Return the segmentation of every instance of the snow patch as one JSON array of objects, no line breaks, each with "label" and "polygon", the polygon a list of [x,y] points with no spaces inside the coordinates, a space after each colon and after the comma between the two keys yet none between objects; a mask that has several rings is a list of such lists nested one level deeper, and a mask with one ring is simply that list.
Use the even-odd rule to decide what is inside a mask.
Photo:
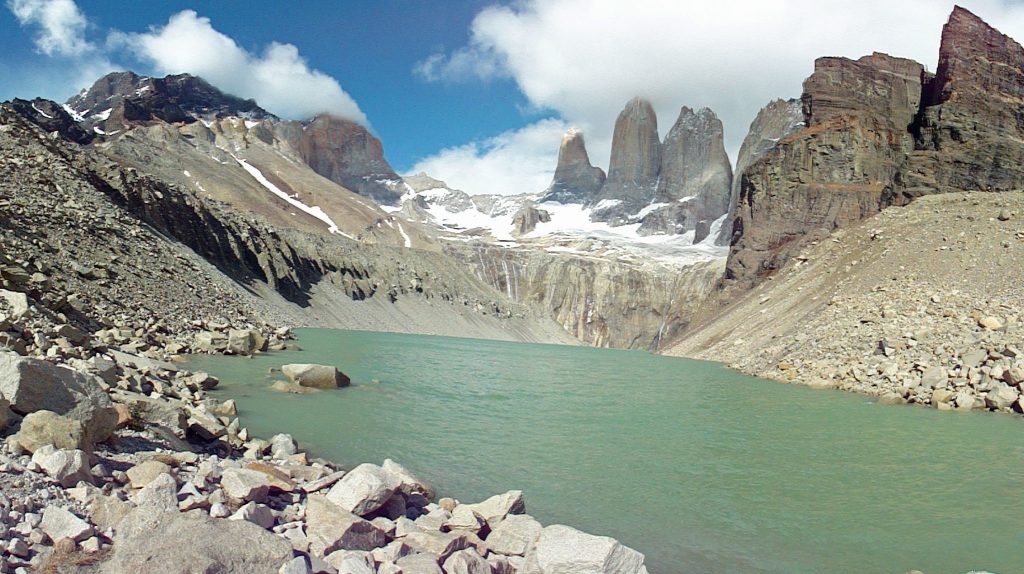
[{"label": "snow patch", "polygon": [[605,199],[598,202],[594,207],[594,211],[599,211],[620,205],[623,201],[619,199]]},{"label": "snow patch", "polygon": [[75,122],[82,122],[86,119],[77,111],[73,109],[67,104],[61,104],[64,111],[70,115]]},{"label": "snow patch", "polygon": [[184,170],[183,173],[185,176],[190,178],[192,177],[191,173],[187,170]]},{"label": "snow patch", "polygon": [[247,120],[245,120],[244,124],[246,128],[247,129],[251,129],[255,127],[261,123],[257,121]]},{"label": "snow patch", "polygon": [[91,116],[91,118],[101,121],[106,121],[110,116],[112,111],[112,107]]},{"label": "snow patch", "polygon": [[36,106],[34,102],[30,104],[34,110],[46,118],[51,119],[54,117],[41,110]]},{"label": "snow patch", "polygon": [[309,206],[294,198],[283,191],[267,179],[259,169],[251,165],[244,159],[232,156],[246,171],[264,187],[283,200],[302,211],[319,219],[328,225],[329,232],[333,234],[340,234],[351,239],[355,238],[341,231],[335,223],[319,206]]},{"label": "snow patch", "polygon": [[410,237],[404,230],[400,222],[396,221],[395,223],[397,224],[399,233],[401,234],[404,240],[404,245],[407,249],[412,247],[412,242]]},{"label": "snow patch", "polygon": [[653,203],[640,210],[633,218],[638,220],[642,219],[651,213],[661,208],[670,205],[667,203]]}]

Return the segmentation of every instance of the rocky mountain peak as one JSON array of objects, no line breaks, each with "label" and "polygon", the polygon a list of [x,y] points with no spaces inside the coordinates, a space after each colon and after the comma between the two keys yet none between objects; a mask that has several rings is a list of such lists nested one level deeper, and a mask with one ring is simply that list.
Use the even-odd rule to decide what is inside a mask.
[{"label": "rocky mountain peak", "polygon": [[694,236],[698,242],[706,235],[712,221],[724,215],[728,209],[732,172],[732,168],[724,147],[724,131],[722,123],[712,110],[705,108],[696,111],[684,105],[676,122],[666,135],[661,148],[661,163],[655,201],[662,206],[643,217],[640,234],[666,234],[683,233],[690,230],[701,230]]},{"label": "rocky mountain peak", "polygon": [[562,139],[559,150],[558,161],[552,183],[543,195],[543,201],[554,201],[562,203],[588,203],[600,189],[606,178],[604,171],[598,167],[592,166],[585,145],[583,132],[575,128],[570,128]]},{"label": "rocky mountain peak", "polygon": [[209,119],[234,116],[257,120],[275,117],[254,102],[224,93],[201,78],[187,74],[170,75],[163,78],[152,78],[125,71],[110,73],[96,81],[91,88],[69,99],[66,103],[67,108],[88,127],[99,127],[98,133],[109,133],[125,129],[135,124],[156,120],[172,123],[191,123],[200,118]]},{"label": "rocky mountain peak", "polygon": [[597,220],[617,224],[626,222],[631,215],[651,203],[654,199],[661,165],[661,143],[659,139],[656,114],[650,102],[637,96],[629,101],[615,122],[608,175],[599,193],[594,197],[593,204],[601,205],[603,201],[606,207],[596,210],[592,216]]},{"label": "rocky mountain peak", "polygon": [[382,142],[360,124],[328,114],[320,114],[298,129],[282,130],[280,135],[288,139],[305,163],[317,173],[357,193],[369,197],[382,204],[397,205],[401,196],[401,179],[384,158]]}]

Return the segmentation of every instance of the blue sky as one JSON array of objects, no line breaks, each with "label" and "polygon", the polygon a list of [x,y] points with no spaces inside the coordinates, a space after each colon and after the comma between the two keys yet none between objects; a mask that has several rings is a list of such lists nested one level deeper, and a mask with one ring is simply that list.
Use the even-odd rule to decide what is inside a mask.
[{"label": "blue sky", "polygon": [[[5,0],[0,16],[0,98],[42,96],[62,100],[110,69],[130,69],[146,75],[190,71],[235,94],[254,98],[271,111],[292,118],[325,108],[367,123],[383,140],[386,156],[400,173],[423,169],[456,187],[477,193],[540,192],[550,181],[562,132],[572,125],[583,129],[593,164],[607,168],[613,122],[624,103],[637,94],[653,101],[662,135],[669,129],[681,106],[711,107],[725,123],[727,149],[732,158],[758,109],[772,99],[795,97],[818,55],[858,57],[876,50],[917,60],[934,70],[942,25],[954,4],[946,0],[863,0],[857,3],[838,0],[676,0],[414,0],[277,2],[265,0],[207,2],[91,0]],[[1012,37],[1024,38],[1024,7],[1019,0],[963,0],[963,4]]]},{"label": "blue sky", "polygon": [[[251,52],[258,52],[270,41],[295,44],[311,66],[337,79],[364,111],[386,146],[388,158],[399,169],[409,169],[417,160],[446,147],[456,146],[512,129],[538,115],[521,111],[529,106],[511,79],[457,84],[424,82],[413,75],[413,66],[434,52],[455,48],[466,42],[472,17],[487,4],[481,0],[415,0],[288,2],[129,2],[80,0],[77,4],[90,22],[86,36],[102,43],[110,29],[143,33],[150,25],[164,25],[171,15],[190,8],[211,19],[213,26]],[[34,29],[20,26],[10,10],[0,11],[0,50],[5,55],[0,65],[0,99],[41,96],[63,100],[77,91],[64,78],[74,79],[65,72],[73,60],[40,55],[33,44]],[[124,53],[113,59],[114,63],[141,73],[154,73],[152,66]]]}]

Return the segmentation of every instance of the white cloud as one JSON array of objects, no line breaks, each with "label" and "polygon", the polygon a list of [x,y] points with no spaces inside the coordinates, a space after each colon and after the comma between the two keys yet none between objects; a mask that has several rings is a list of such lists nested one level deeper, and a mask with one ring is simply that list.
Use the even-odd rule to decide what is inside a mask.
[{"label": "white cloud", "polygon": [[126,35],[123,39],[140,57],[152,63],[160,74],[188,73],[202,77],[222,90],[242,97],[253,98],[263,107],[276,114],[291,118],[305,118],[325,111],[366,125],[368,120],[355,101],[344,91],[336,80],[321,72],[310,68],[295,46],[273,42],[259,55],[253,54],[238,46],[234,40],[213,28],[210,20],[189,9],[171,17],[164,27],[154,28],[146,33]]},{"label": "white cloud", "polygon": [[85,39],[87,21],[73,0],[9,0],[7,5],[22,26],[30,26],[39,27],[34,39],[37,49],[48,56],[78,56],[95,51],[95,46]]},{"label": "white cloud", "polygon": [[[733,158],[759,108],[777,97],[799,97],[803,80],[813,71],[814,58],[828,55],[858,57],[878,51],[915,59],[934,71],[942,27],[954,4],[945,0],[864,0],[857,3],[833,0],[717,0],[713,2],[648,0],[526,0],[507,6],[490,7],[480,12],[473,21],[470,43],[448,54],[435,54],[417,66],[416,73],[425,79],[453,81],[511,76],[532,105],[555,111],[569,123],[591,126],[586,138],[593,163],[606,168],[613,122],[624,104],[636,94],[649,99],[657,110],[662,136],[675,120],[681,105],[712,108],[725,123],[727,148]],[[1007,34],[1024,40],[1024,6],[997,0],[973,0],[965,6]],[[552,168],[558,141],[556,137],[549,147]]]},{"label": "white cloud", "polygon": [[506,195],[542,192],[550,183],[555,168],[551,152],[553,147],[556,157],[559,143],[563,134],[570,127],[565,122],[555,119],[545,119],[516,130],[511,130],[488,139],[446,149],[420,161],[411,169],[409,173],[425,172],[436,178],[443,180],[453,188],[476,194],[498,194]]},{"label": "white cloud", "polygon": [[85,37],[89,22],[73,0],[8,0],[7,6],[22,27],[35,29],[34,43],[39,53],[56,59],[53,64],[18,66],[16,82],[23,97],[35,97],[40,96],[60,99],[93,82],[97,78],[116,69],[100,48]]}]

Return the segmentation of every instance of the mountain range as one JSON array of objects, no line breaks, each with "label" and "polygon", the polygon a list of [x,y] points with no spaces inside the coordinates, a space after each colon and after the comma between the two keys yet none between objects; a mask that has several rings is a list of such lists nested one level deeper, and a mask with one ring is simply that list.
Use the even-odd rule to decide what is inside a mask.
[{"label": "mountain range", "polygon": [[153,79],[128,72],[111,73],[66,102],[14,100],[4,107],[62,144],[84,167],[83,178],[120,208],[202,256],[255,293],[265,288],[282,296],[297,321],[313,324],[452,334],[442,318],[452,313],[479,325],[478,335],[533,340],[576,340],[592,345],[656,350],[685,336],[693,324],[713,321],[715,310],[740,298],[785,267],[803,247],[892,206],[904,205],[921,196],[962,190],[1003,191],[1023,186],[1024,49],[959,6],[943,29],[938,70],[933,74],[914,61],[877,53],[858,59],[819,58],[799,100],[772,101],[756,116],[734,164],[724,151],[722,123],[712,110],[683,107],[673,126],[661,137],[652,104],[639,97],[627,102],[616,120],[607,173],[590,160],[583,133],[573,128],[562,139],[551,185],[516,196],[469,194],[425,174],[399,176],[385,159],[383,143],[362,125],[325,113],[301,122],[278,118],[255,103],[226,94],[200,78],[184,74]]}]

